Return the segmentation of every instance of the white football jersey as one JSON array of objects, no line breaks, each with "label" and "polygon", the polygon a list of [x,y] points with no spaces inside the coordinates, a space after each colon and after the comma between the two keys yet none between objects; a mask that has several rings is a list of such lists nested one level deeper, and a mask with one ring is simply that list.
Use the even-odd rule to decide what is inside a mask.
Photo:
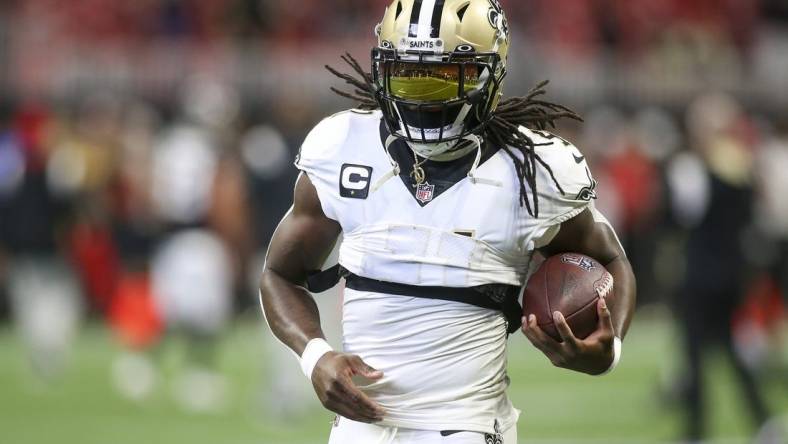
[{"label": "white football jersey", "polygon": [[[341,224],[343,235],[338,262],[351,273],[369,279],[417,286],[470,287],[488,284],[504,284],[521,287],[525,282],[534,250],[549,243],[561,224],[590,206],[596,184],[580,151],[562,139],[521,128],[536,144],[536,151],[551,168],[562,191],[556,186],[545,169],[537,166],[538,217],[532,217],[520,203],[520,183],[513,160],[502,149],[485,160],[474,172],[475,181],[463,175],[455,183],[438,194],[430,176],[416,191],[392,171],[393,165],[381,139],[381,112],[348,111],[326,118],[307,136],[295,165],[307,174],[317,191],[325,215]],[[354,353],[385,374],[382,380],[361,388],[388,411],[382,424],[424,430],[462,430],[493,433],[496,420],[505,430],[517,421],[517,412],[506,397],[506,321],[501,312],[458,302],[346,289],[343,310],[343,345],[347,353]],[[411,162],[399,165],[402,171],[411,172]]]}]

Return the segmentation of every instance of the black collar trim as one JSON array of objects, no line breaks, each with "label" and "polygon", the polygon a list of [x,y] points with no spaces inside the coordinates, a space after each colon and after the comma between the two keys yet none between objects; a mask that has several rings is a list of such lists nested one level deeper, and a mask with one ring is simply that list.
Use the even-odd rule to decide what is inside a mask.
[{"label": "black collar trim", "polygon": [[[429,199],[424,199],[424,189],[421,194],[412,175],[413,165],[415,160],[413,152],[404,140],[396,139],[389,148],[389,154],[399,165],[401,170],[399,176],[405,186],[420,206],[424,207],[465,178],[470,170],[475,159],[476,151],[453,161],[442,162],[427,160],[422,166],[425,172],[426,178],[425,184],[433,187],[429,192]],[[479,165],[480,166],[495,155],[499,151],[485,140]],[[384,122],[381,118],[380,129],[380,136],[384,152],[386,141],[390,134]],[[422,199],[418,199],[420,193]]]}]

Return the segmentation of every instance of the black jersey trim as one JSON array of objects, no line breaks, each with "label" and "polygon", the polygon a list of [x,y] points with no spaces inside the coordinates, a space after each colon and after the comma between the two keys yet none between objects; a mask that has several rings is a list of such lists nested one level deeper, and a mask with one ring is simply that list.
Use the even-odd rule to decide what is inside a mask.
[{"label": "black jersey trim", "polygon": [[[427,161],[422,166],[426,175],[426,182],[435,186],[431,201],[423,202],[417,198],[417,186],[414,178],[411,174],[413,169],[414,159],[414,153],[403,139],[396,139],[389,148],[389,153],[400,167],[400,178],[414,199],[420,206],[424,207],[434,201],[442,194],[467,177],[475,159],[475,152],[453,161],[445,162]],[[479,166],[483,165],[497,153],[498,149],[485,141]],[[381,118],[380,129],[381,146],[384,150],[389,133],[385,123]]]}]

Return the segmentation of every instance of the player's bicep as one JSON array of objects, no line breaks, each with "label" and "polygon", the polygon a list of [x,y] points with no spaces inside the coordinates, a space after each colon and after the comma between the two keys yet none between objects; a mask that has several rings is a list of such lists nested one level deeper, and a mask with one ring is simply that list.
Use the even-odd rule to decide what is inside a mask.
[{"label": "player's bicep", "polygon": [[317,192],[306,174],[302,173],[297,180],[294,193],[294,203],[277,228],[271,241],[266,259],[265,271],[275,273],[291,282],[299,285],[304,283],[309,272],[319,269],[332,249],[341,231],[340,225],[335,221],[327,217],[323,212]]},{"label": "player's bicep", "polygon": [[581,253],[594,258],[603,264],[609,263],[620,257],[626,256],[612,228],[606,223],[596,220],[591,209],[587,208],[575,217],[561,224],[560,229],[551,242],[539,250],[546,256],[569,252]]}]

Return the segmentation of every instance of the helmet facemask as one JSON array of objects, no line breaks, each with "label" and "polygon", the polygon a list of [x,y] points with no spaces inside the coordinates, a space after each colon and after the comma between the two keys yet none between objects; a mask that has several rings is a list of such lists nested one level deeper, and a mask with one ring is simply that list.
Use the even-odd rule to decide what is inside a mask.
[{"label": "helmet facemask", "polygon": [[444,152],[452,149],[457,141],[471,134],[479,134],[490,119],[505,74],[499,54],[464,51],[432,54],[425,52],[375,48],[372,53],[373,66],[372,75],[377,91],[376,98],[379,103],[390,134],[414,144],[442,144]]}]

